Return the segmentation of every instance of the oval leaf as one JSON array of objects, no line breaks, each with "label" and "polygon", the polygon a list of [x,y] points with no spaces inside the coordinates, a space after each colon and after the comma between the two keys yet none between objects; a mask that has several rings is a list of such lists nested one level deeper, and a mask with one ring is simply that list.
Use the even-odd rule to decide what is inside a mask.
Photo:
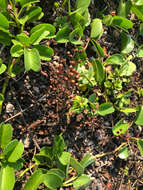
[{"label": "oval leaf", "polygon": [[121,53],[126,54],[130,53],[134,48],[134,42],[131,38],[130,35],[125,35],[127,34],[123,33],[121,35]]},{"label": "oval leaf", "polygon": [[76,170],[79,175],[84,173],[84,168],[77,160],[72,157],[71,157],[70,161],[70,165]]},{"label": "oval leaf", "polygon": [[106,65],[110,64],[111,65],[122,65],[125,61],[124,57],[122,55],[118,54],[113,54],[113,55],[107,58],[105,64]]},{"label": "oval leaf", "polygon": [[4,73],[5,72],[7,68],[5,64],[1,64],[0,67],[0,74]]},{"label": "oval leaf", "polygon": [[121,120],[117,122],[115,126],[113,127],[112,131],[114,135],[118,136],[125,133],[129,128],[131,126],[127,123],[124,123],[124,119],[121,119]]},{"label": "oval leaf", "polygon": [[109,114],[113,113],[115,110],[112,103],[111,102],[107,102],[102,104],[99,106],[99,112],[98,113],[103,116]]},{"label": "oval leaf", "polygon": [[12,126],[10,124],[6,124],[2,123],[0,125],[0,146],[3,150],[5,148],[7,144],[11,141],[12,135]]},{"label": "oval leaf", "polygon": [[138,109],[135,120],[135,124],[138,125],[139,125],[143,126],[143,106],[139,106]]},{"label": "oval leaf", "polygon": [[36,170],[28,180],[25,186],[24,185],[24,190],[37,190],[37,189],[39,186],[44,180],[44,175],[42,170],[38,169],[39,170]]},{"label": "oval leaf", "polygon": [[32,70],[36,72],[40,70],[41,69],[40,60],[40,56],[38,50],[35,48],[31,49],[25,48],[24,51],[24,63],[26,71]]},{"label": "oval leaf", "polygon": [[133,23],[129,20],[126,18],[119,16],[114,16],[112,22],[112,24],[121,28],[125,29],[129,29],[133,27]]},{"label": "oval leaf", "polygon": [[69,26],[67,26],[63,28],[58,31],[56,35],[56,38],[55,38],[57,42],[62,43],[67,43],[69,40],[69,36],[70,30]]},{"label": "oval leaf", "polygon": [[128,158],[129,156],[129,151],[127,147],[126,146],[122,148],[118,153],[119,158],[124,159]]},{"label": "oval leaf", "polygon": [[73,183],[73,188],[74,186],[75,190],[80,190],[78,189],[84,188],[88,185],[89,185],[91,181],[89,177],[86,175],[84,174],[82,175],[76,179]]},{"label": "oval leaf", "polygon": [[91,25],[91,32],[90,37],[96,40],[99,39],[101,38],[99,37],[101,37],[103,33],[103,29],[102,22],[100,19],[93,19]]},{"label": "oval leaf", "polygon": [[140,152],[141,156],[143,156],[143,140],[142,139],[138,139],[140,140],[137,140],[137,145]]},{"label": "oval leaf", "polygon": [[13,190],[15,182],[15,178],[14,169],[8,165],[3,165],[0,169],[0,190]]},{"label": "oval leaf", "polygon": [[20,57],[23,53],[24,51],[22,45],[13,45],[10,50],[11,56],[14,57]]},{"label": "oval leaf", "polygon": [[98,80],[96,81],[100,83],[103,82],[103,81],[105,77],[105,68],[103,66],[102,62],[97,59],[95,60],[93,60],[92,63],[94,69],[95,75],[95,79]]},{"label": "oval leaf", "polygon": [[6,17],[1,13],[0,14],[0,26],[5,29],[8,30],[9,26],[9,23]]},{"label": "oval leaf", "polygon": [[88,152],[88,155],[87,153],[81,161],[80,164],[85,168],[95,161],[97,159],[93,156],[91,156]]},{"label": "oval leaf", "polygon": [[48,172],[50,173],[45,174],[44,179],[44,184],[50,189],[54,190],[60,187],[61,185],[62,187],[62,180],[60,176],[58,175],[56,174],[58,173],[52,173]]}]

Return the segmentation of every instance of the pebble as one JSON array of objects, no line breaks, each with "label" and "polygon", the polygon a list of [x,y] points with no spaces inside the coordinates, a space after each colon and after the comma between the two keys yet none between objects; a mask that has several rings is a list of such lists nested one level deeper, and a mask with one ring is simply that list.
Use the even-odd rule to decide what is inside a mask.
[{"label": "pebble", "polygon": [[6,108],[6,113],[13,113],[15,109],[14,105],[10,103],[7,103]]}]

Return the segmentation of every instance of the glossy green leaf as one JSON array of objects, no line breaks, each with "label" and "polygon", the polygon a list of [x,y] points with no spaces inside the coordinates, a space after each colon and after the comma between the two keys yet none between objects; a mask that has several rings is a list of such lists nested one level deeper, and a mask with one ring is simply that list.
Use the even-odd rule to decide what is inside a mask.
[{"label": "glossy green leaf", "polygon": [[44,179],[44,183],[50,190],[54,190],[60,187],[61,186],[62,186],[63,181],[60,175],[56,172],[52,172],[48,171],[46,175],[45,173]]},{"label": "glossy green leaf", "polygon": [[133,5],[131,9],[133,12],[137,17],[137,18],[143,22],[143,4],[142,6],[138,6],[134,5],[134,7]]},{"label": "glossy green leaf", "polygon": [[0,146],[3,150],[11,140],[12,136],[12,126],[10,124],[6,124],[2,123],[0,125]]},{"label": "glossy green leaf", "polygon": [[111,102],[107,102],[102,104],[99,106],[99,112],[98,113],[103,116],[109,114],[113,113],[115,110],[112,103]]},{"label": "glossy green leaf", "polygon": [[84,10],[85,12],[88,7],[89,7],[91,0],[83,0],[85,1],[81,0],[76,0],[75,7],[75,9],[79,9],[81,13],[82,12],[83,14]]},{"label": "glossy green leaf", "polygon": [[133,62],[129,61],[128,61],[123,64],[125,65],[122,65],[119,71],[119,75],[122,76],[131,76],[133,73],[134,72],[136,71],[136,66]]},{"label": "glossy green leaf", "polygon": [[24,51],[22,45],[13,45],[10,50],[11,56],[14,57],[21,57],[19,56],[23,55]]},{"label": "glossy green leaf", "polygon": [[33,3],[40,2],[40,0],[17,0],[17,2],[21,2],[20,3],[23,8],[32,4]]},{"label": "glossy green leaf", "polygon": [[103,82],[103,81],[105,77],[105,68],[103,66],[102,62],[97,59],[96,59],[92,61],[93,69],[94,67],[95,77],[96,81],[100,83]]},{"label": "glossy green leaf", "polygon": [[24,33],[21,33],[16,36],[16,37],[19,42],[24,46],[29,46],[30,44],[30,40],[28,36]]},{"label": "glossy green leaf", "polygon": [[136,108],[125,108],[127,107],[121,109],[119,110],[127,115],[130,113],[136,112]]},{"label": "glossy green leaf", "polygon": [[55,38],[57,42],[62,43],[67,43],[69,40],[69,35],[71,30],[70,30],[69,26],[67,26],[63,28],[58,31],[56,35],[56,38]]},{"label": "glossy green leaf", "polygon": [[118,121],[112,129],[113,134],[117,136],[118,136],[125,133],[129,128],[131,126],[127,123],[124,123],[124,119],[120,119],[122,120]]},{"label": "glossy green leaf", "polygon": [[11,41],[11,37],[8,31],[4,31],[1,27],[0,30],[0,43],[1,43],[8,46],[9,44],[10,46]]},{"label": "glossy green leaf", "polygon": [[62,165],[66,165],[70,164],[70,160],[71,154],[68,152],[61,152],[63,153],[59,156],[58,157],[59,160]]},{"label": "glossy green leaf", "polygon": [[140,152],[141,156],[143,156],[143,140],[142,139],[138,139],[140,140],[137,140],[137,145]]},{"label": "glossy green leaf", "polygon": [[77,160],[72,157],[71,157],[70,161],[70,165],[74,168],[79,175],[84,173],[84,168],[81,164],[81,163],[77,161]]},{"label": "glossy green leaf", "polygon": [[125,145],[118,153],[119,158],[124,159],[128,158],[130,154],[128,149]]},{"label": "glossy green leaf", "polygon": [[9,23],[6,17],[1,13],[0,14],[0,26],[5,29],[8,30],[9,26]]},{"label": "glossy green leaf", "polygon": [[36,170],[28,180],[25,186],[24,185],[24,190],[37,190],[37,189],[42,182],[44,181],[44,176],[46,175],[44,175],[42,170],[38,169],[39,170]]},{"label": "glossy green leaf", "polygon": [[126,18],[119,16],[114,16],[112,22],[112,24],[119,27],[127,30],[133,27],[133,23],[129,20]]},{"label": "glossy green leaf", "polygon": [[1,64],[0,67],[0,74],[4,73],[5,72],[7,68],[5,64]]},{"label": "glossy green leaf", "polygon": [[40,20],[43,16],[44,15],[42,11],[41,7],[37,7],[33,6],[34,7],[30,7],[29,10],[28,9],[25,14],[22,18],[18,19],[22,22],[23,21],[33,22],[37,20]]},{"label": "glossy green leaf", "polygon": [[0,0],[0,9],[4,10],[5,11],[8,5],[8,4],[7,0]]},{"label": "glossy green leaf", "polygon": [[143,5],[143,0],[135,0],[133,1],[135,5],[139,6]]},{"label": "glossy green leaf", "polygon": [[4,149],[3,154],[8,161],[9,162],[15,162],[19,159],[20,159],[24,151],[24,147],[23,143],[17,141],[19,140],[16,139],[10,142],[9,143]]},{"label": "glossy green leaf", "polygon": [[89,177],[87,175],[83,174],[81,176],[76,179],[73,183],[73,188],[74,186],[75,190],[78,190],[84,188],[89,185],[91,181]]},{"label": "glossy green leaf", "polygon": [[143,126],[143,106],[138,106],[138,110],[136,115],[135,122],[136,125],[140,125]]},{"label": "glossy green leaf", "polygon": [[106,59],[105,65],[109,65],[107,64],[114,65],[122,65],[125,61],[124,57],[120,54],[114,54],[112,55]]},{"label": "glossy green leaf", "polygon": [[46,24],[45,23],[37,25],[31,29],[30,34],[30,35],[42,28],[44,33],[45,32],[47,31],[48,32],[45,36],[46,38],[50,38],[50,37],[54,36],[54,35],[56,31],[55,27],[53,25],[49,24]]},{"label": "glossy green leaf", "polygon": [[112,23],[113,19],[112,15],[105,15],[103,19],[103,23],[107,26],[110,26]]},{"label": "glossy green leaf", "polygon": [[39,53],[41,61],[42,60],[48,61],[51,60],[51,57],[54,53],[53,49],[47,46],[43,45],[34,45],[33,47],[37,49]]},{"label": "glossy green leaf", "polygon": [[122,32],[121,37],[121,53],[126,54],[130,53],[134,48],[134,42],[131,38],[130,35],[126,35],[126,34]]},{"label": "glossy green leaf", "polygon": [[137,49],[136,55],[137,57],[141,57],[142,59],[143,55],[143,48],[141,47]]},{"label": "glossy green leaf", "polygon": [[96,98],[97,98],[96,94],[91,94],[88,99],[89,102],[94,103],[96,102]]},{"label": "glossy green leaf", "polygon": [[38,50],[35,48],[31,49],[25,48],[24,51],[24,63],[26,71],[32,70],[36,72],[39,71],[40,71],[41,66],[40,61],[40,56]]},{"label": "glossy green leaf", "polygon": [[101,37],[103,33],[103,29],[102,22],[100,19],[96,18],[97,19],[93,19],[91,25],[91,30],[90,37],[96,40],[99,39],[101,38],[99,37]]},{"label": "glossy green leaf", "polygon": [[36,163],[36,164],[41,165],[47,165],[48,167],[52,167],[52,161],[48,156],[44,155],[43,155],[39,153],[40,154],[35,154],[33,158]]},{"label": "glossy green leaf", "polygon": [[91,164],[96,160],[96,158],[88,153],[89,154],[86,154],[80,162],[81,165],[85,168]]},{"label": "glossy green leaf", "polygon": [[59,178],[63,181],[65,179],[65,175],[63,171],[58,168],[53,168],[49,170],[48,170],[47,174],[55,174],[59,177],[61,177]]},{"label": "glossy green leaf", "polygon": [[15,182],[15,178],[14,169],[8,165],[2,165],[2,167],[0,169],[0,190],[13,190]]},{"label": "glossy green leaf", "polygon": [[104,51],[98,42],[94,40],[92,40],[92,44],[93,44],[97,52],[97,53],[100,57],[104,57]]},{"label": "glossy green leaf", "polygon": [[69,41],[74,44],[76,45],[80,45],[84,43],[80,40],[79,41],[80,36],[81,38],[83,34],[83,31],[81,27],[78,27],[72,31],[69,35]]},{"label": "glossy green leaf", "polygon": [[66,147],[66,145],[62,136],[60,135],[58,136],[54,136],[53,152],[53,155],[61,156],[63,152]]},{"label": "glossy green leaf", "polygon": [[120,0],[120,2],[118,8],[118,16],[121,16],[126,18],[130,12],[130,11],[132,4],[130,0],[129,0],[125,2],[124,0]]}]

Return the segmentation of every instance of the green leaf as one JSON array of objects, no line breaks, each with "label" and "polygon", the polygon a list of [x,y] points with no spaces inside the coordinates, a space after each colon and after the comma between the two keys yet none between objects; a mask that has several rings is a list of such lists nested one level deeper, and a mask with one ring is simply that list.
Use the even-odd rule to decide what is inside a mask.
[{"label": "green leaf", "polygon": [[20,3],[23,8],[32,4],[33,3],[40,2],[40,0],[16,0],[17,2],[21,2]]},{"label": "green leaf", "polygon": [[25,186],[24,185],[24,190],[37,190],[37,189],[39,186],[44,180],[45,173],[44,175],[43,172],[41,169],[37,169],[39,170],[36,170],[28,180]]},{"label": "green leaf", "polygon": [[143,36],[143,23],[141,23],[139,29],[139,35]]},{"label": "green leaf", "polygon": [[53,155],[60,156],[61,156],[62,153],[66,147],[66,145],[62,136],[60,135],[58,136],[54,136],[53,152]]},{"label": "green leaf", "polygon": [[127,115],[130,113],[136,112],[136,108],[128,108],[124,107],[121,109],[119,110]]},{"label": "green leaf", "polygon": [[103,29],[102,22],[100,19],[96,18],[97,19],[93,19],[91,25],[91,30],[90,37],[96,40],[99,39],[101,38],[99,37],[101,37],[103,33]]},{"label": "green leaf", "polygon": [[11,41],[11,37],[8,30],[7,32],[6,30],[4,31],[0,26],[0,43],[1,43],[7,46],[10,45]]},{"label": "green leaf", "polygon": [[48,174],[45,174],[44,179],[44,183],[50,190],[54,190],[62,186],[63,181],[61,177],[61,175],[60,175],[56,172],[53,171],[52,173],[50,170],[46,173]]},{"label": "green leaf", "polygon": [[129,0],[126,2],[123,1],[125,0],[120,0],[120,2],[118,8],[118,16],[121,16],[126,18],[130,12],[130,10],[132,6],[132,4],[130,0]]},{"label": "green leaf", "polygon": [[130,35],[126,35],[126,34],[122,32],[121,37],[121,53],[126,54],[130,53],[134,48],[134,42],[131,38]]},{"label": "green leaf", "polygon": [[113,19],[112,15],[105,15],[103,19],[103,23],[107,26],[110,26],[112,23]]},{"label": "green leaf", "polygon": [[0,74],[4,73],[5,72],[7,68],[5,64],[1,64],[0,67]]},{"label": "green leaf", "polygon": [[10,50],[11,56],[14,57],[21,57],[19,56],[23,55],[24,51],[22,45],[13,45]]},{"label": "green leaf", "polygon": [[84,188],[89,185],[91,181],[89,177],[87,175],[83,174],[81,176],[76,179],[73,183],[73,188],[74,186],[75,190],[80,190],[78,189]]},{"label": "green leaf", "polygon": [[119,75],[122,76],[131,76],[133,73],[134,72],[136,71],[136,66],[133,62],[129,61],[128,61],[124,63],[121,67],[119,71]]},{"label": "green leaf", "polygon": [[69,26],[66,26],[64,27],[57,32],[56,37],[57,38],[55,38],[58,43],[67,43],[69,40],[70,29]]},{"label": "green leaf", "polygon": [[58,157],[59,160],[62,165],[66,165],[70,164],[70,160],[71,154],[68,152],[61,152],[63,153],[59,156]]},{"label": "green leaf", "polygon": [[89,102],[94,103],[96,102],[96,97],[97,99],[96,94],[91,94],[88,99]]},{"label": "green leaf", "polygon": [[42,60],[48,61],[51,60],[51,57],[54,53],[53,49],[47,46],[43,45],[34,45],[33,47],[37,49],[39,53],[41,61]]},{"label": "green leaf", "polygon": [[10,142],[9,143],[5,148],[3,152],[3,154],[8,161],[9,162],[15,162],[19,159],[20,159],[24,151],[24,147],[23,143],[17,141],[19,140],[16,139]]},{"label": "green leaf", "polygon": [[42,28],[43,29],[43,33],[46,32],[48,33],[44,36],[45,35],[41,35],[47,38],[49,38],[53,37],[56,31],[55,27],[53,25],[49,24],[46,24],[45,23],[37,25],[31,29],[30,34],[30,35]]},{"label": "green leaf", "polygon": [[138,106],[138,110],[136,115],[135,122],[136,125],[140,125],[143,126],[143,106]]},{"label": "green leaf", "polygon": [[138,6],[139,6],[143,5],[143,0],[134,0],[134,4]]},{"label": "green leaf", "polygon": [[6,17],[1,13],[0,14],[0,26],[5,29],[8,30],[9,26],[9,23]]},{"label": "green leaf", "polygon": [[72,157],[71,157],[70,161],[70,165],[74,168],[79,175],[84,173],[84,168],[81,164],[81,163],[77,161],[77,160]]},{"label": "green leaf", "polygon": [[112,129],[113,134],[117,136],[118,136],[125,133],[129,128],[131,126],[127,123],[124,123],[124,119],[120,119],[122,120],[118,121]]},{"label": "green leaf", "polygon": [[85,168],[91,164],[96,160],[96,158],[88,153],[89,154],[86,154],[80,162],[81,165]]},{"label": "green leaf", "polygon": [[143,48],[141,47],[140,46],[137,50],[136,55],[136,57],[141,57],[142,59],[143,55]]},{"label": "green leaf", "polygon": [[40,154],[35,154],[33,158],[35,162],[39,165],[47,165],[48,167],[52,167],[52,161],[48,156],[44,155],[43,155],[39,153]]},{"label": "green leaf", "polygon": [[107,64],[114,65],[123,65],[123,64],[125,61],[124,57],[120,54],[114,54],[112,55],[106,59],[105,65],[109,65]]},{"label": "green leaf", "polygon": [[0,9],[4,10],[5,11],[8,5],[8,4],[7,0],[0,0]]},{"label": "green leaf", "polygon": [[36,72],[40,70],[41,68],[40,60],[40,56],[38,50],[35,48],[31,49],[25,48],[24,51],[24,63],[26,71],[32,70]]},{"label": "green leaf", "polygon": [[112,24],[119,27],[127,30],[133,27],[133,23],[129,20],[126,18],[119,16],[114,16],[112,22]]},{"label": "green leaf", "polygon": [[3,94],[0,93],[0,104],[1,106],[4,101],[4,98]]},{"label": "green leaf", "polygon": [[91,0],[83,0],[85,1],[81,0],[76,0],[75,7],[75,9],[80,9],[81,14],[82,13],[86,11],[86,8],[87,10],[90,4]]},{"label": "green leaf", "polygon": [[41,7],[37,7],[33,6],[34,7],[30,7],[29,10],[27,10],[25,14],[22,18],[18,19],[22,22],[22,21],[27,22],[25,21],[31,22],[35,22],[33,21],[39,20],[43,17],[44,13],[43,15]]},{"label": "green leaf", "polygon": [[21,33],[16,36],[16,37],[23,46],[29,46],[30,44],[30,40],[28,36],[24,33]]},{"label": "green leaf", "polygon": [[15,178],[14,169],[8,165],[2,165],[2,167],[0,169],[0,190],[13,190],[15,182]]},{"label": "green leaf", "polygon": [[105,77],[105,68],[103,66],[102,62],[97,59],[96,59],[92,61],[92,63],[94,70],[95,74],[95,78],[97,82],[102,83]]},{"label": "green leaf", "polygon": [[142,139],[138,139],[140,140],[137,140],[137,145],[140,152],[141,156],[143,156],[143,140]]},{"label": "green leaf", "polygon": [[80,45],[84,43],[80,40],[79,41],[80,36],[81,38],[83,34],[83,31],[81,27],[78,27],[72,31],[69,35],[69,41],[74,44],[76,45]]},{"label": "green leaf", "polygon": [[93,44],[97,52],[97,53],[100,57],[104,57],[104,52],[102,48],[99,43],[94,40],[92,40],[92,44]]},{"label": "green leaf", "polygon": [[131,7],[131,9],[133,12],[137,17],[137,18],[143,22],[143,4],[142,6],[138,6],[134,5]]},{"label": "green leaf", "polygon": [[60,177],[62,181],[64,180],[65,176],[64,172],[58,168],[53,168],[49,170],[48,170],[47,174],[55,174],[59,176],[57,177]]},{"label": "green leaf", "polygon": [[130,154],[129,155],[129,151],[127,147],[125,145],[118,153],[119,158],[124,159],[128,158]]},{"label": "green leaf", "polygon": [[0,125],[0,146],[3,150],[11,140],[12,136],[12,126],[10,124],[6,124],[2,123]]},{"label": "green leaf", "polygon": [[115,110],[111,102],[107,102],[102,104],[99,106],[99,112],[98,113],[103,116],[109,114],[113,113]]}]

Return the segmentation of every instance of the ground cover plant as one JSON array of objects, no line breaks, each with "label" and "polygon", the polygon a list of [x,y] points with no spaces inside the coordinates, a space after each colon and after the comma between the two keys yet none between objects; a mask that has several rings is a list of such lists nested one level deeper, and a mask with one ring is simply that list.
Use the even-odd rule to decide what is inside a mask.
[{"label": "ground cover plant", "polygon": [[[143,77],[142,73],[143,69],[142,59],[143,55],[142,42],[143,0],[102,1],[88,0],[41,1],[37,0],[0,0],[0,42],[1,46],[0,53],[0,122],[0,190],[25,189],[137,189],[142,189],[143,169],[142,161],[143,151],[143,137],[142,133],[143,119],[143,90],[142,85]],[[12,141],[12,130],[14,139]],[[8,184],[6,179],[10,179]]]}]

